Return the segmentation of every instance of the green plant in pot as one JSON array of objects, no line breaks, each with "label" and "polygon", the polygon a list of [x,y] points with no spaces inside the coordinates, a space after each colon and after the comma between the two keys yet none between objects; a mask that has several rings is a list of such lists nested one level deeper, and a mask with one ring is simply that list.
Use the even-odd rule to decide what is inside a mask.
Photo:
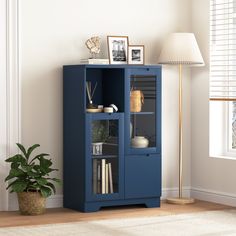
[{"label": "green plant in pot", "polygon": [[99,155],[103,154],[103,146],[108,137],[108,125],[107,121],[103,120],[95,120],[94,122],[93,120],[92,131],[92,151],[93,155]]},{"label": "green plant in pot", "polygon": [[17,193],[20,212],[25,215],[35,215],[42,214],[45,210],[45,206],[46,198],[53,194],[56,192],[55,183],[61,184],[61,182],[59,179],[50,177],[50,173],[59,170],[52,168],[52,161],[48,158],[50,154],[44,153],[38,154],[32,157],[32,152],[41,145],[35,144],[27,149],[21,144],[17,143],[17,145],[21,152],[21,154],[17,154],[6,159],[6,162],[11,163],[11,167],[8,175],[5,179],[5,181],[10,181],[6,189],[10,188],[10,192],[15,192]]},{"label": "green plant in pot", "polygon": [[109,128],[108,130],[108,124],[106,120],[95,120],[94,122],[93,120],[92,133],[92,141],[93,143],[104,142],[106,141],[109,135],[108,132]]}]

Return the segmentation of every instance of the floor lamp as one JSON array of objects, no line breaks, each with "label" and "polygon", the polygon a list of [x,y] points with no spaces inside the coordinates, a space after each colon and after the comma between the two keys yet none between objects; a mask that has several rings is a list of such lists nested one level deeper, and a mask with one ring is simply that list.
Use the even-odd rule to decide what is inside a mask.
[{"label": "floor lamp", "polygon": [[179,71],[179,196],[176,198],[167,198],[167,203],[178,204],[186,204],[195,202],[193,198],[185,198],[182,196],[183,174],[183,163],[182,140],[182,65],[195,66],[199,66],[204,65],[204,62],[196,40],[194,34],[190,33],[171,33],[167,39],[164,43],[161,53],[158,60],[159,64],[178,65]]}]

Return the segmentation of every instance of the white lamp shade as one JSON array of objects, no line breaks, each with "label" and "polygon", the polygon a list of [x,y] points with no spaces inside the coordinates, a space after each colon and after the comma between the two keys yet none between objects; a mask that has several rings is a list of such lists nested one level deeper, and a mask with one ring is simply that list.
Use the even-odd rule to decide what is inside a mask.
[{"label": "white lamp shade", "polygon": [[198,46],[197,42],[193,33],[171,33],[167,39],[164,44],[160,55],[158,61],[159,64],[173,64],[198,65],[204,65],[204,61]]}]

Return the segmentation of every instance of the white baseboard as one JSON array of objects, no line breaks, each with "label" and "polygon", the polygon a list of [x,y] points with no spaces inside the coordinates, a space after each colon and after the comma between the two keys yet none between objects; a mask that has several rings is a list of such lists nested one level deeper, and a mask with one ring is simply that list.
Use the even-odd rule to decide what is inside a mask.
[{"label": "white baseboard", "polygon": [[[186,197],[190,197],[190,196],[196,199],[205,201],[217,203],[227,205],[236,207],[236,195],[229,193],[224,192],[220,192],[212,190],[203,189],[199,188],[183,187],[183,196]],[[167,198],[168,197],[177,197],[178,195],[178,188],[163,188],[162,191],[162,195],[161,199],[163,200]]]},{"label": "white baseboard", "polygon": [[[53,195],[46,200],[46,208],[58,208],[63,207],[63,195],[57,194],[59,195]],[[166,188],[162,189],[162,196],[161,198],[162,200],[167,198],[168,197],[177,197],[178,195],[178,188]],[[10,201],[9,211],[15,211],[19,209],[18,206],[18,204],[16,194],[11,194]],[[191,189],[190,187],[183,187],[183,196],[188,197],[190,197]]]},{"label": "white baseboard", "polygon": [[[214,190],[209,190],[197,188],[192,188],[189,186],[185,186],[182,193],[184,198],[185,197],[192,197],[196,199],[227,205],[234,206],[236,207],[236,195],[231,194],[229,193],[213,191]],[[63,195],[53,195],[47,199],[46,207],[49,208],[58,208],[63,207]],[[177,197],[179,193],[179,192],[178,188],[163,188],[162,191],[162,195],[161,199],[163,200],[169,197]]]},{"label": "white baseboard", "polygon": [[[193,188],[186,186],[187,187],[183,187],[183,197],[190,197],[190,196],[196,199],[211,202],[227,205],[236,207],[236,195],[228,193],[222,192],[218,192],[213,190],[209,190],[198,188]],[[53,195],[47,199],[46,203],[46,207],[49,208],[58,208],[63,207],[63,195],[57,194],[59,195]],[[163,188],[162,191],[162,195],[161,200],[163,200],[169,197],[177,197],[178,195],[178,188]],[[12,196],[10,199],[11,205],[10,203],[9,210],[12,211],[18,210],[18,205],[16,197]]]},{"label": "white baseboard", "polygon": [[[63,207],[63,195],[59,195],[60,194],[56,195],[53,195],[46,199],[46,208],[59,208]],[[10,197],[9,201],[10,203],[9,207],[9,211],[15,211],[19,210],[18,204],[17,197],[15,193],[11,194],[10,193]]]},{"label": "white baseboard", "polygon": [[53,195],[47,199],[46,204],[46,208],[59,208],[63,207],[63,195],[59,195],[59,194],[57,195]]},{"label": "white baseboard", "polygon": [[17,198],[17,194],[14,192],[15,193],[10,193],[9,196],[9,202],[8,200],[9,204],[8,209],[10,211],[15,211],[19,210]]},{"label": "white baseboard", "polygon": [[212,202],[222,204],[236,207],[236,195],[229,193],[222,192],[218,192],[213,190],[209,190],[198,188],[192,188],[191,191],[191,196],[196,199]]},{"label": "white baseboard", "polygon": [[[163,200],[167,198],[174,197],[178,197],[179,193],[179,189],[177,188],[163,188],[162,191],[162,195],[161,200]],[[182,191],[183,197],[190,197],[191,195],[191,188],[190,186],[186,186],[182,188]]]},{"label": "white baseboard", "polygon": [[[47,199],[46,207],[49,208],[58,208],[63,207],[63,195],[53,195]],[[167,198],[168,197],[177,197],[179,193],[179,192],[178,188],[163,188],[162,191],[162,195],[161,199],[163,200]],[[189,186],[185,186],[187,187],[183,187],[183,196],[186,197],[190,197],[191,195],[191,187]]]}]

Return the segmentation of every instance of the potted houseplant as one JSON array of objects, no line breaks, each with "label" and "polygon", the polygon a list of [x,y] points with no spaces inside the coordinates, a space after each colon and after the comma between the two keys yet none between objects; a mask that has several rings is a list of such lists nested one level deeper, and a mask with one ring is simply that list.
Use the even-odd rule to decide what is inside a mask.
[{"label": "potted houseplant", "polygon": [[104,143],[107,139],[109,135],[108,134],[108,125],[106,121],[101,120],[97,120],[93,122],[92,131],[92,151],[93,155],[102,155],[103,149],[103,145]]},{"label": "potted houseplant", "polygon": [[5,181],[10,181],[6,189],[10,188],[11,192],[16,192],[18,197],[19,208],[21,213],[27,215],[35,215],[42,214],[45,210],[45,206],[46,198],[53,194],[56,191],[54,183],[60,183],[61,181],[56,178],[52,178],[48,175],[52,172],[58,170],[52,168],[52,163],[51,159],[48,159],[49,154],[45,153],[38,154],[33,157],[31,157],[32,152],[41,145],[35,144],[27,149],[21,144],[17,143],[17,145],[21,152],[20,154],[17,154],[6,159],[6,162],[11,163],[11,167],[8,175],[5,179]]}]

